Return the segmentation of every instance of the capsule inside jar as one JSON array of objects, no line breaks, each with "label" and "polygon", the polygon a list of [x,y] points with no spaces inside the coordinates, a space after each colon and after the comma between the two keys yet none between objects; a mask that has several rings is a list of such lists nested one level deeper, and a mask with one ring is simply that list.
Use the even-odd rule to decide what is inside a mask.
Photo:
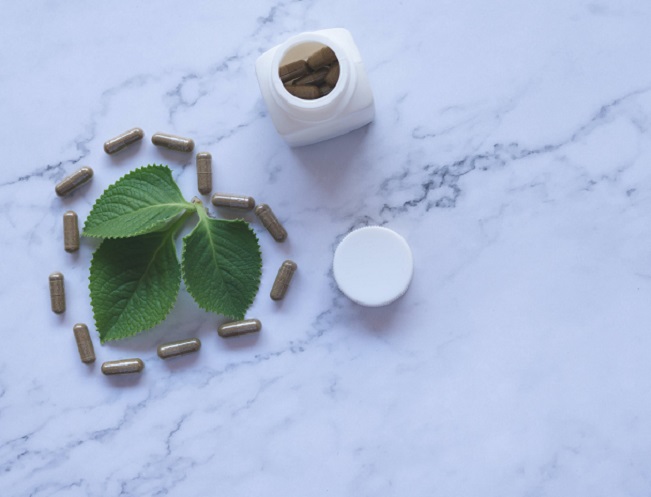
[{"label": "capsule inside jar", "polygon": [[286,91],[293,96],[306,100],[313,100],[321,98],[329,94],[336,85],[339,77],[339,63],[336,55],[332,48],[317,42],[310,42],[297,45],[289,49],[283,58],[278,70],[279,76],[284,85]]}]

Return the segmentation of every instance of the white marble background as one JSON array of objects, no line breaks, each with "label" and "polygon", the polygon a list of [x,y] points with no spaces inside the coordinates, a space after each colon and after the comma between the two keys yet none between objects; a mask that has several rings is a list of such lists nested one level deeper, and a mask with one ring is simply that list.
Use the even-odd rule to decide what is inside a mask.
[{"label": "white marble background", "polygon": [[[348,2],[343,0],[220,2],[3,2],[0,20],[0,247],[1,300],[0,391],[0,496],[290,495],[329,496],[642,496],[651,493],[651,6],[646,0]],[[91,368],[79,362],[72,334],[74,322],[92,323],[87,287],[88,264],[95,244],[85,240],[76,256],[62,251],[61,215],[72,207],[84,219],[101,190],[131,169],[150,162],[170,164],[188,199],[196,192],[193,158],[155,149],[148,138],[157,130],[189,135],[215,158],[215,190],[248,193],[272,205],[289,230],[289,242],[277,245],[258,225],[265,265],[261,291],[249,314],[265,324],[261,336],[223,341],[214,331],[221,318],[200,311],[184,290],[166,324],[133,339],[96,348],[99,361]],[[260,97],[253,69],[256,56],[295,33],[329,27],[348,27],[363,54],[376,98],[377,118],[369,127],[319,145],[291,151],[277,136]],[[403,299],[384,309],[364,309],[343,298],[333,285],[330,268],[335,243],[352,228],[381,223],[406,236],[417,261],[414,282]],[[97,172],[91,186],[65,201],[54,196],[54,183],[83,164]],[[158,343],[191,335],[204,341],[200,354],[163,363],[154,352]],[[266,296],[279,263],[290,256],[300,269],[284,303],[277,305]],[[147,365],[140,378],[107,378],[98,371],[102,360],[140,355]],[[134,149],[111,158],[101,151],[105,139],[133,126],[143,127],[148,139]],[[58,269],[67,277],[68,309],[62,318],[49,311],[47,275]]]}]

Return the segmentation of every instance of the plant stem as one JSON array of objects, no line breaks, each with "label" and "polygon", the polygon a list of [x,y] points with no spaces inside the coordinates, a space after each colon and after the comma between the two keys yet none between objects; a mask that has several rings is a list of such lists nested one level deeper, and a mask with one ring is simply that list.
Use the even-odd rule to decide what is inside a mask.
[{"label": "plant stem", "polygon": [[168,232],[168,236],[172,237],[176,237],[178,233],[185,223],[189,217],[191,217],[195,212],[195,210],[187,210],[171,225],[169,227],[166,231]]}]

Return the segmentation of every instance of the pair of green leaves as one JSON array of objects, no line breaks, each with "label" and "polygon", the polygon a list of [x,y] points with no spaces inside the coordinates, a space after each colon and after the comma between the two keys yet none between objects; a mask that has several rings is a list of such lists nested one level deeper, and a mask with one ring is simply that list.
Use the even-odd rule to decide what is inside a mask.
[{"label": "pair of green leaves", "polygon": [[[241,320],[258,292],[261,274],[261,256],[257,237],[246,222],[210,218],[201,203],[186,202],[172,177],[170,169],[165,166],[150,165],[131,172],[106,189],[93,207],[84,225],[83,236],[105,238],[93,255],[90,271],[90,295],[96,326],[102,342],[124,338],[150,328],[163,321],[176,302],[182,276],[188,291],[201,308]],[[198,214],[198,222],[192,231],[183,238],[182,261],[179,265],[174,240],[179,230],[192,214]]]}]

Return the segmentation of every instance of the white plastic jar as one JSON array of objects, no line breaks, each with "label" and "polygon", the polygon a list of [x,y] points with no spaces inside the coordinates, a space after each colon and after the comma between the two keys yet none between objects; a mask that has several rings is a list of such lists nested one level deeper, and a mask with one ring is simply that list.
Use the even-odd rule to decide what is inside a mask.
[{"label": "white plastic jar", "polygon": [[[334,28],[299,34],[262,54],[256,62],[256,72],[262,95],[274,124],[278,132],[290,146],[303,146],[339,136],[370,123],[374,117],[374,105],[372,93],[359,51],[349,31],[341,28]],[[287,91],[279,75],[279,68],[286,64],[307,58],[320,49],[327,46],[334,51],[340,66],[340,73],[336,84],[329,94],[313,100],[308,100],[294,96]]]}]

